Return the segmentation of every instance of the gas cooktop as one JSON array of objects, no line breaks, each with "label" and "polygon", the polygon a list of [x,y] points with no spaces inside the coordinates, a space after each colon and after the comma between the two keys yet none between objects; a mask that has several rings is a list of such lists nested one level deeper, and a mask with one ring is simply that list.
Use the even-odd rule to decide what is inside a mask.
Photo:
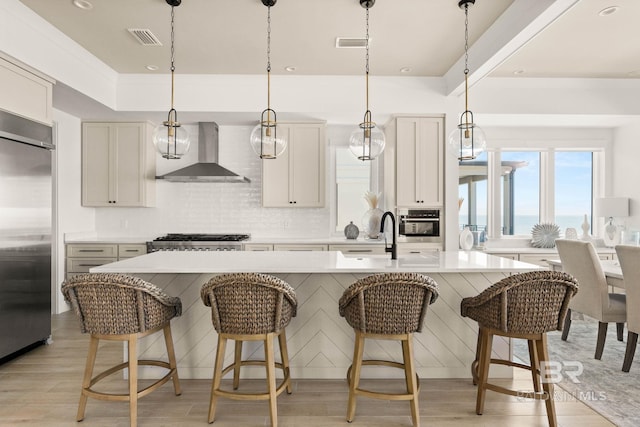
[{"label": "gas cooktop", "polygon": [[174,241],[179,242],[188,241],[205,242],[209,241],[212,242],[223,241],[221,242],[243,241],[249,239],[251,235],[245,234],[191,234],[171,233],[153,240],[161,242],[166,241]]}]

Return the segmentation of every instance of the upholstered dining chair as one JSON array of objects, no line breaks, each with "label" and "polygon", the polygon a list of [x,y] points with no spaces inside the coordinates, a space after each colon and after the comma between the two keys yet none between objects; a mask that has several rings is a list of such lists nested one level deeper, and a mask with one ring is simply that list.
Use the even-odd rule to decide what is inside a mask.
[{"label": "upholstered dining chair", "polygon": [[[555,330],[561,330],[572,297],[576,294],[578,287],[576,280],[565,272],[545,271],[537,271],[513,275],[497,282],[476,296],[464,298],[461,303],[461,315],[478,321],[479,327],[478,347],[476,351],[477,363],[472,364],[472,376],[477,379],[478,386],[476,408],[476,414],[481,415],[484,411],[486,390],[522,397],[545,400],[548,422],[551,427],[557,426],[552,384],[547,372],[541,371],[541,367],[549,360],[546,333]],[[529,392],[508,389],[488,382],[489,367],[492,363],[530,370],[532,374],[534,392]],[[492,345],[494,336],[524,339],[528,342],[530,354],[530,366],[509,360],[492,358]],[[543,380],[539,379],[544,372]]]},{"label": "upholstered dining chair", "polygon": [[598,332],[594,359],[601,359],[605,343],[608,323],[616,323],[617,329],[617,339],[622,342],[626,317],[626,298],[624,294],[609,293],[605,275],[602,269],[599,258],[591,242],[587,241],[558,239],[556,244],[563,270],[577,279],[580,286],[580,293],[571,302],[570,309],[566,317],[561,340],[567,340],[571,324],[571,314],[575,311],[588,316],[598,321]]},{"label": "upholstered dining chair", "polygon": [[640,247],[636,246],[623,245],[619,245],[615,248],[622,272],[625,285],[625,289],[627,304],[627,325],[628,335],[625,355],[623,363],[622,371],[629,372],[633,361],[640,331]]},{"label": "upholstered dining chair", "polygon": [[[419,383],[414,367],[413,348],[413,334],[421,331],[428,306],[438,298],[438,290],[436,282],[430,277],[415,273],[383,273],[368,276],[354,282],[343,294],[339,301],[339,313],[355,331],[355,340],[353,361],[347,373],[347,379],[349,386],[349,397],[347,415],[347,422],[353,422],[356,409],[356,396],[360,395],[376,399],[391,400],[410,400],[412,418],[414,427],[418,427],[420,423],[418,405]],[[406,393],[389,393],[367,390],[360,387],[361,369],[363,365],[380,365],[404,369]],[[400,340],[402,345],[403,362],[380,360],[363,360],[363,355],[365,339],[388,340]]]},{"label": "upholstered dining chair", "polygon": [[[208,423],[214,422],[218,397],[240,400],[269,400],[271,426],[277,427],[277,397],[286,389],[289,395],[292,391],[285,329],[297,312],[297,301],[294,289],[285,281],[270,275],[255,273],[234,273],[215,276],[201,287],[201,299],[205,305],[211,307],[213,325],[218,334],[218,339],[208,417]],[[266,367],[267,393],[238,392],[241,366],[257,365]],[[242,346],[244,341],[262,341],[264,346],[265,360],[242,360]],[[235,340],[234,362],[223,368],[227,340]],[[221,385],[222,377],[233,369],[233,390],[224,389]],[[281,363],[275,362],[273,341],[277,338],[280,347]],[[277,386],[275,368],[281,369],[284,377]]]},{"label": "upholstered dining chair", "polygon": [[[141,279],[123,274],[98,274],[94,273],[75,276],[65,281],[62,286],[62,293],[80,320],[81,332],[90,334],[90,343],[82,385],[81,397],[77,414],[77,421],[83,421],[88,397],[110,401],[128,401],[130,409],[130,426],[135,427],[137,423],[138,399],[150,393],[172,378],[176,396],[181,393],[171,332],[170,321],[181,314],[181,302],[179,298],[169,296],[156,286]],[[128,360],[93,376],[93,372],[100,340],[121,341],[128,343]],[[159,360],[138,360],[136,340],[159,331],[163,331],[167,352],[168,362]],[[95,384],[110,375],[124,369],[128,369],[128,394],[101,392],[94,390]],[[138,367],[144,365],[161,367],[167,370],[165,375],[143,389],[138,391]]]}]

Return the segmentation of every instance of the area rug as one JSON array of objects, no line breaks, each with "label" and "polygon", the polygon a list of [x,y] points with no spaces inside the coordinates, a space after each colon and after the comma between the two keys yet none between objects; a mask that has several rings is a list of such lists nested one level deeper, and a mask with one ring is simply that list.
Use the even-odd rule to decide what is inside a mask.
[{"label": "area rug", "polygon": [[[626,373],[621,370],[626,347],[627,333],[625,328],[624,342],[617,341],[615,324],[609,325],[604,352],[601,360],[594,359],[598,325],[596,320],[586,318],[573,320],[567,341],[562,341],[560,332],[548,332],[548,345],[551,363],[551,372],[558,381],[555,393],[556,400],[580,400],[616,425],[622,427],[640,427],[640,358],[638,350],[630,371]],[[514,356],[528,363],[528,350],[525,340],[514,340]]]}]

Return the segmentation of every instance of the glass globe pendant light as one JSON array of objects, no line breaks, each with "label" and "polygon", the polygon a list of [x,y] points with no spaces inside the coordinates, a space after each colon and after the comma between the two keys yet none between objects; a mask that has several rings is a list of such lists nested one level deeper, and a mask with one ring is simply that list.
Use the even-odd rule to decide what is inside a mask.
[{"label": "glass globe pendant light", "polygon": [[178,121],[177,113],[174,107],[174,77],[175,67],[174,63],[175,59],[174,38],[174,7],[181,5],[181,0],[165,0],[171,7],[171,103],[171,108],[168,113],[167,121],[155,129],[153,139],[156,149],[164,159],[178,159],[188,152],[190,145],[190,141],[188,133],[181,125]]},{"label": "glass globe pendant light", "polygon": [[461,114],[459,123],[456,129],[450,133],[448,140],[448,151],[455,156],[461,161],[474,159],[486,149],[487,142],[483,130],[473,122],[473,114],[468,107],[468,76],[469,72],[468,63],[468,11],[469,5],[475,4],[475,0],[460,0],[458,4],[460,8],[464,8],[465,12],[465,67],[464,71],[465,83],[465,111]]},{"label": "glass globe pendant light", "polygon": [[271,21],[270,10],[277,0],[261,0],[268,10],[267,17],[267,108],[262,112],[260,122],[252,131],[250,138],[250,143],[253,150],[261,159],[274,159],[283,154],[287,146],[287,139],[277,123],[277,115],[275,111],[270,108],[270,78],[271,66],[270,59]]},{"label": "glass globe pendant light", "polygon": [[379,156],[384,150],[384,134],[371,119],[371,110],[369,110],[369,9],[376,3],[375,0],[359,0],[361,6],[367,10],[366,18],[367,26],[367,33],[365,41],[366,45],[365,47],[366,51],[365,58],[366,62],[365,73],[367,110],[364,114],[364,119],[352,133],[349,139],[349,150],[361,161],[372,160]]},{"label": "glass globe pendant light", "polygon": [[366,109],[363,122],[359,124],[359,128],[353,131],[350,137],[349,144],[350,151],[361,161],[372,160],[378,157],[383,151],[385,147],[385,135],[380,129],[376,127],[376,123],[372,121],[372,115],[369,109],[369,9],[375,4],[375,0],[359,0],[361,6],[366,9],[366,71],[365,75],[366,83]]}]

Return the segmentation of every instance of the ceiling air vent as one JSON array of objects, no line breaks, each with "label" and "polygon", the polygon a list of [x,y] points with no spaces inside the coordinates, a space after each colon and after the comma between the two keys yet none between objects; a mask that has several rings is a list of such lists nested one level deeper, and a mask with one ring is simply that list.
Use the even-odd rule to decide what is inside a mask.
[{"label": "ceiling air vent", "polygon": [[[367,42],[366,38],[359,38],[341,37],[337,37],[335,47],[338,48],[365,48]],[[369,38],[369,42],[370,44],[373,38]]]},{"label": "ceiling air vent", "polygon": [[139,43],[145,46],[162,46],[162,44],[156,36],[148,29],[127,29],[134,37]]}]

